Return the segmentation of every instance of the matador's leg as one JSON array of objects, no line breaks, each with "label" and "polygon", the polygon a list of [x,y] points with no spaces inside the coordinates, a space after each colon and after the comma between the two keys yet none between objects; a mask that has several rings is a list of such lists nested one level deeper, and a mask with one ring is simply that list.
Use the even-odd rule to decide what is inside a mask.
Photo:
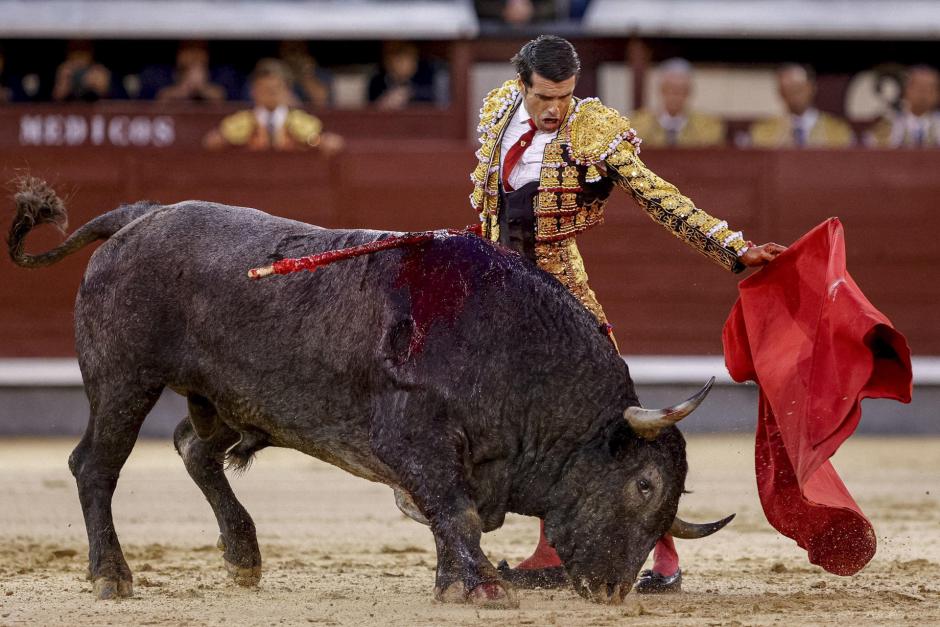
[{"label": "matador's leg", "polygon": [[[538,265],[553,275],[575,295],[579,300],[597,319],[601,329],[608,337],[619,352],[619,348],[608,320],[594,292],[590,287],[581,255],[573,238],[541,246],[537,250]],[[512,576],[508,567],[501,563],[500,568],[502,575],[520,587],[529,584],[545,587],[565,582],[561,561],[554,549],[548,542],[544,532],[544,523],[540,521],[540,535],[538,543],[532,555],[517,566],[515,570],[531,570],[533,573]],[[656,592],[674,592],[679,590],[681,579],[677,554],[672,537],[668,533],[659,540],[654,550],[654,563],[652,571],[644,571],[636,590],[641,593]]]}]

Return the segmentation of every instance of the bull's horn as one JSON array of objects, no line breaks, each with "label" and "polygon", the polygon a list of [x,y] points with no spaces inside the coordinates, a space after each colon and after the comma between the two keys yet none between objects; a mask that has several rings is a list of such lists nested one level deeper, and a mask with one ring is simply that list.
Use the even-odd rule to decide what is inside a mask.
[{"label": "bull's horn", "polygon": [[628,407],[624,412],[624,417],[636,433],[645,439],[654,440],[662,429],[673,425],[691,413],[697,408],[707,395],[715,381],[713,376],[700,391],[685,401],[671,407],[657,410],[644,409],[638,406]]},{"label": "bull's horn", "polygon": [[685,522],[676,515],[669,532],[672,536],[682,539],[699,539],[710,535],[718,531],[727,525],[736,515],[732,514],[727,517],[718,521],[702,524]]}]

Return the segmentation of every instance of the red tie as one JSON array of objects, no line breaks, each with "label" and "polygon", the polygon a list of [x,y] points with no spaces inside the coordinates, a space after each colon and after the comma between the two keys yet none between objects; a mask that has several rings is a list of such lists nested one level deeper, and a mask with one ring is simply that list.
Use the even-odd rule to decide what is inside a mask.
[{"label": "red tie", "polygon": [[509,183],[509,177],[522,155],[531,143],[537,129],[533,120],[529,117],[528,122],[530,130],[523,134],[515,144],[508,149],[503,166],[503,173],[502,177],[503,187],[505,191],[513,191],[513,187]]}]

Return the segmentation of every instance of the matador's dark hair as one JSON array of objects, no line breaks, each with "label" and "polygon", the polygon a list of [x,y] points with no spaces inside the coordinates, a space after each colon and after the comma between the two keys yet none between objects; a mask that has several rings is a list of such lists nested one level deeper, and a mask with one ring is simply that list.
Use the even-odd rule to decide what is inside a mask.
[{"label": "matador's dark hair", "polygon": [[525,44],[511,60],[517,72],[526,86],[532,86],[532,74],[536,73],[552,82],[561,82],[580,73],[581,66],[579,57],[574,47],[569,41],[554,35],[543,35]]}]

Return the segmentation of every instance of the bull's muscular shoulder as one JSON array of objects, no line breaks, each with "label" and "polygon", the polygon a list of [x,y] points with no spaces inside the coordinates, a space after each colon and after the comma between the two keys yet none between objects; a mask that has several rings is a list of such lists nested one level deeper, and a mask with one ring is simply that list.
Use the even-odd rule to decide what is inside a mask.
[{"label": "bull's muscular shoulder", "polygon": [[628,119],[613,108],[608,107],[595,98],[578,101],[570,122],[571,155],[579,164],[594,165],[605,160],[626,140],[633,140],[635,133]]},{"label": "bull's muscular shoulder", "polygon": [[509,79],[499,87],[492,90],[485,96],[480,112],[480,121],[478,129],[483,134],[503,119],[506,113],[510,111],[519,93],[518,79]]},{"label": "bull's muscular shoulder", "polygon": [[249,110],[243,110],[225,117],[220,124],[220,133],[226,142],[233,145],[243,145],[248,142],[255,130],[257,122],[254,113]]}]

